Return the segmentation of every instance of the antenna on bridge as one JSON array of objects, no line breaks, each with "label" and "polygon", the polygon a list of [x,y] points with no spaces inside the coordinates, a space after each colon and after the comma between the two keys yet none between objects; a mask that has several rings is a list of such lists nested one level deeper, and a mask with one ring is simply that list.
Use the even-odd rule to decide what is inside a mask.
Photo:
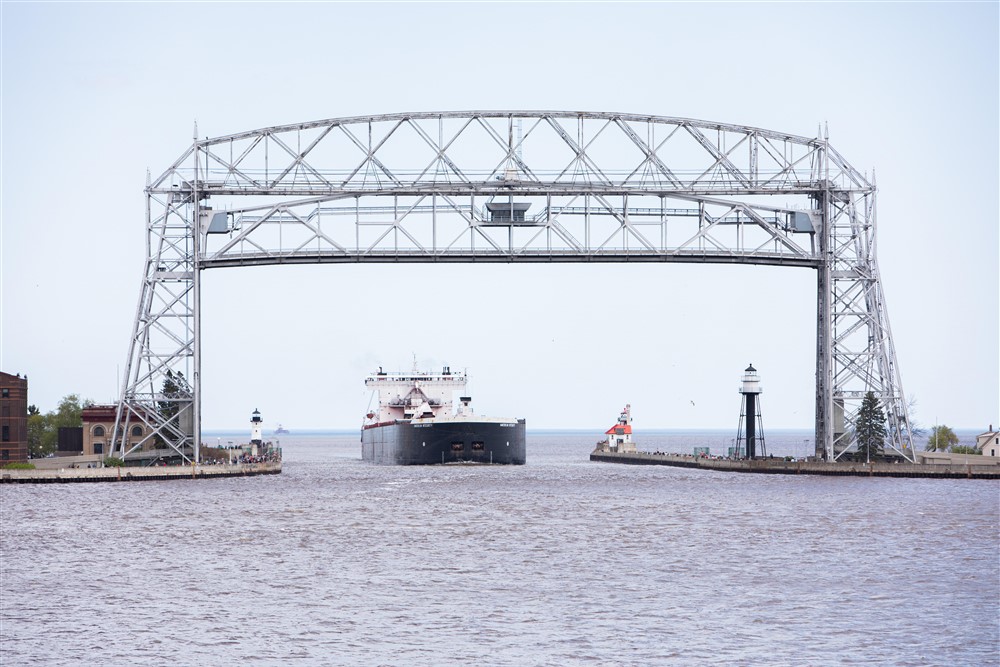
[{"label": "antenna on bridge", "polygon": [[519,118],[517,120],[517,142],[516,155],[519,162],[523,162],[523,156],[522,152],[523,148],[523,119]]},{"label": "antenna on bridge", "polygon": [[521,118],[516,119],[517,141],[515,145],[514,136],[514,119],[512,115],[508,119],[508,153],[502,175],[497,175],[497,180],[511,181],[520,179],[520,172],[519,165],[522,161],[523,128]]},{"label": "antenna on bridge", "polygon": [[197,121],[195,118],[193,128],[193,140],[197,142],[198,136],[198,130]]}]

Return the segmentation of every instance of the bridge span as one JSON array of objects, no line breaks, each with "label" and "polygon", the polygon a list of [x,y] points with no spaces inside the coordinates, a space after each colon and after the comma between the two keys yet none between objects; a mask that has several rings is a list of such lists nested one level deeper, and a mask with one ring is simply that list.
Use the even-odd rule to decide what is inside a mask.
[{"label": "bridge span", "polygon": [[[119,405],[113,450],[122,456],[154,439],[197,461],[201,426],[201,271],[225,267],[315,263],[646,262],[756,264],[814,269],[817,276],[816,390],[816,455],[833,462],[854,448],[853,424],[865,392],[874,392],[887,416],[887,449],[913,462],[912,435],[876,261],[876,188],[822,137],[805,137],[753,127],[691,119],[606,112],[546,111],[476,111],[403,113],[332,119],[265,128],[214,138],[197,139],[162,175],[148,179],[146,194],[147,255]],[[128,425],[138,420],[150,427],[150,435],[132,442]]]}]

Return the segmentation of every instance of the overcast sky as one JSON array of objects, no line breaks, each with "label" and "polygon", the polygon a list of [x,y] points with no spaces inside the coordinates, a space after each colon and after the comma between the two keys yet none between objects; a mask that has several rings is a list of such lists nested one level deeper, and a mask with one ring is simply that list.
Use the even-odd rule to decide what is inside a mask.
[{"label": "overcast sky", "polygon": [[[998,4],[953,2],[937,4],[174,4],[2,4],[2,207],[0,369],[29,376],[29,401],[47,412],[70,392],[102,403],[117,400],[144,264],[145,171],[159,175],[190,146],[195,120],[201,137],[316,119],[403,111],[545,109],[631,112],[736,123],[812,137],[827,122],[832,145],[859,170],[878,173],[878,257],[905,393],[916,401],[916,422],[979,429],[1000,424],[998,317]],[[764,429],[814,427],[816,272],[807,269],[725,266],[627,265],[362,265],[217,269],[203,274],[203,428],[243,428],[253,408],[292,429],[358,427],[369,401],[363,378],[379,365],[392,370],[449,365],[468,370],[479,413],[527,418],[529,428],[607,428],[627,401],[632,404],[636,428],[737,428],[740,374],[750,361],[761,372]],[[415,305],[399,284],[427,284],[439,298],[433,307]],[[627,312],[629,326],[612,330],[607,317]],[[372,295],[395,306],[373,310]]]}]

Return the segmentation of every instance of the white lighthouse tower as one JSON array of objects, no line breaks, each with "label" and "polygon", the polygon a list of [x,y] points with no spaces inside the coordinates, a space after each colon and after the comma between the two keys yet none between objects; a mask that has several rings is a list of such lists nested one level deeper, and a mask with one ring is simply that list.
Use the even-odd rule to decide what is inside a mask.
[{"label": "white lighthouse tower", "polygon": [[257,456],[258,448],[262,443],[262,419],[259,412],[256,408],[252,414],[251,423],[251,438],[250,442],[253,450],[252,455]]},{"label": "white lighthouse tower", "polygon": [[760,444],[760,455],[766,456],[766,451],[759,402],[759,396],[762,391],[756,369],[750,364],[744,373],[740,390],[743,398],[737,437],[737,453],[743,438],[743,427],[745,422],[745,454],[747,458],[752,460],[758,456],[757,444]]}]

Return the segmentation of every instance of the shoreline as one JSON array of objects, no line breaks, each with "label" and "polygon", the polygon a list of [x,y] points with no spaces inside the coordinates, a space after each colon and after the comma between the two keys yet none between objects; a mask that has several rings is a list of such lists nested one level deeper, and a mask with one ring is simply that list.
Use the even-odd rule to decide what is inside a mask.
[{"label": "shoreline", "polygon": [[740,460],[700,458],[681,454],[617,453],[594,450],[590,455],[590,461],[631,465],[658,465],[723,472],[762,474],[887,477],[904,478],[982,479],[1000,479],[1000,465],[883,463],[792,461],[773,459]]},{"label": "shoreline", "polygon": [[148,467],[76,468],[20,470],[0,470],[0,484],[14,483],[85,483],[108,482],[163,481],[186,479],[211,479],[281,474],[282,463],[274,462],[227,465],[207,465]]}]

